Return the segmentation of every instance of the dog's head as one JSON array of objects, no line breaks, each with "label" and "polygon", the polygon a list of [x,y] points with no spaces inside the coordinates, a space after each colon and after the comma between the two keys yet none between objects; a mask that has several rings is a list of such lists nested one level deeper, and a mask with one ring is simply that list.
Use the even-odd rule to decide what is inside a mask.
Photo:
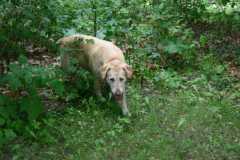
[{"label": "dog's head", "polygon": [[132,69],[128,64],[124,63],[107,63],[105,64],[104,64],[101,70],[101,73],[102,79],[106,81],[106,82],[109,86],[113,95],[116,100],[117,101],[121,101],[123,98],[123,94],[125,91],[125,86],[127,79],[129,79],[131,78],[133,73]]}]

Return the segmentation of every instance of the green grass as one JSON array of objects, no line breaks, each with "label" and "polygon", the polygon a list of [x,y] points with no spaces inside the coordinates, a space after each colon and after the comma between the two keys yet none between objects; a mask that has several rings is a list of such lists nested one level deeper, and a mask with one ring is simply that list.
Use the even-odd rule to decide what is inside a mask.
[{"label": "green grass", "polygon": [[15,160],[25,159],[44,160],[48,159],[59,160],[128,160],[175,160],[186,159],[203,160],[214,159],[219,160],[224,159],[235,160],[240,159],[240,118],[239,93],[240,83],[229,81],[228,85],[223,87],[219,87],[220,83],[223,83],[223,77],[217,81],[207,80],[206,76],[199,74],[189,76],[175,75],[174,79],[180,79],[177,85],[168,85],[170,77],[168,77],[168,81],[162,81],[149,83],[142,88],[135,81],[131,83],[128,89],[128,102],[133,116],[129,118],[121,116],[119,108],[110,102],[101,103],[94,97],[84,99],[79,106],[70,106],[62,112],[49,113],[47,122],[45,128],[51,132],[46,141],[53,140],[47,145],[40,140],[33,142],[24,140],[14,145],[10,152]]}]

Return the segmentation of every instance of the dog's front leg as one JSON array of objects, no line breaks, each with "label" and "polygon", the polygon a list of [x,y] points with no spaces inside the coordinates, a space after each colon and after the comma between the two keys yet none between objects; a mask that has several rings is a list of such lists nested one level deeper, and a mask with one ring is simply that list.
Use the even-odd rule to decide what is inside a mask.
[{"label": "dog's front leg", "polygon": [[101,83],[97,78],[94,83],[95,94],[100,97],[102,97],[101,88],[102,87]]},{"label": "dog's front leg", "polygon": [[121,105],[122,112],[124,116],[131,116],[131,114],[128,109],[126,100],[126,96],[124,93],[123,98],[120,105]]}]

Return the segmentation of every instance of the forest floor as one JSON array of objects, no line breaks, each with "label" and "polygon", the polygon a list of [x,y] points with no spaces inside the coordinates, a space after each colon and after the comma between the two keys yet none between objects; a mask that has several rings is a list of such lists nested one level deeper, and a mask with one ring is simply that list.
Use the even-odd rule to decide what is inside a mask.
[{"label": "forest floor", "polygon": [[159,82],[151,83],[151,79],[143,86],[134,81],[130,82],[128,89],[128,99],[129,107],[132,113],[132,117],[123,117],[119,108],[112,101],[101,102],[95,97],[89,97],[81,100],[80,104],[72,105],[67,107],[61,111],[51,112],[47,113],[47,124],[41,127],[49,132],[49,137],[46,139],[47,145],[42,138],[35,141],[18,140],[11,149],[4,159],[10,159],[19,160],[25,159],[44,160],[48,159],[59,160],[77,160],[81,159],[108,160],[128,160],[164,159],[169,160],[186,159],[191,160],[222,159],[235,160],[240,159],[240,105],[239,96],[240,84],[239,79],[234,78],[225,73],[216,78],[208,79],[208,75],[198,71],[174,76],[163,83]]}]

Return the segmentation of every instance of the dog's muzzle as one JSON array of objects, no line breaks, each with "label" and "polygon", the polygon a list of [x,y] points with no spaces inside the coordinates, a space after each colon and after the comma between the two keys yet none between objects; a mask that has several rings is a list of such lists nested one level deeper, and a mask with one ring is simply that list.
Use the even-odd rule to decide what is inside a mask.
[{"label": "dog's muzzle", "polygon": [[116,100],[119,101],[123,99],[123,93],[119,90],[117,90],[113,95]]}]

